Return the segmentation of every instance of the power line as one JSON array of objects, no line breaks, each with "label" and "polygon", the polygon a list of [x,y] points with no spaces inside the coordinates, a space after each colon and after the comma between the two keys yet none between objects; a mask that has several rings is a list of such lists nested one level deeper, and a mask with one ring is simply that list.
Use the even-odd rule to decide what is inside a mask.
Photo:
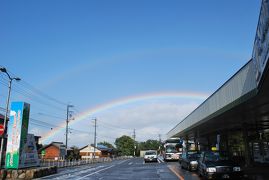
[{"label": "power line", "polygon": [[48,128],[52,130],[52,129],[54,129],[49,126],[40,124],[34,122],[30,124],[33,125],[43,127]]},{"label": "power line", "polygon": [[[41,104],[45,105],[51,108],[52,108],[52,107],[57,109],[60,110],[64,110],[64,109],[54,105],[50,103],[45,102],[44,100],[39,97],[35,96],[37,95],[23,89],[16,87],[18,86],[13,86],[13,92],[17,93],[21,95],[22,95],[28,99],[38,103]],[[0,80],[0,83],[7,87],[8,87],[8,85],[4,83],[4,82]]]},{"label": "power line", "polygon": [[92,134],[94,132],[89,132],[75,129],[71,128],[69,128],[69,130],[78,132],[86,134]]},{"label": "power line", "polygon": [[124,128],[119,126],[116,126],[106,122],[100,121],[99,120],[99,124],[101,122],[103,125],[104,123],[106,127],[114,128],[115,129],[119,129],[131,131],[131,129]]},{"label": "power line", "polygon": [[62,119],[66,119],[65,118],[57,116],[51,115],[44,113],[37,113],[40,115],[54,118],[64,120]]},{"label": "power line", "polygon": [[[66,103],[64,103],[50,96],[35,88],[31,85],[25,81],[22,80],[22,84],[20,83],[14,85],[13,87],[13,91],[14,91],[17,93],[27,97],[27,98],[37,102],[41,104],[44,104],[48,106],[52,106],[51,102],[53,102],[62,105],[66,105]],[[2,79],[5,79],[3,80],[0,79],[0,83],[7,87],[8,87],[7,80],[7,79],[3,77],[3,75],[2,74]],[[63,109],[58,107],[54,105],[53,106],[53,107],[59,109],[63,110]],[[43,101],[46,100],[50,102],[48,103]]]},{"label": "power line", "polygon": [[118,138],[106,136],[97,136],[97,138],[102,139],[106,139],[104,138],[116,140]]},{"label": "power line", "polygon": [[[39,95],[50,100],[51,101],[58,103],[58,104],[66,106],[68,104],[66,103],[65,103],[56,99],[57,98],[54,98],[46,94],[38,89],[34,87],[25,81],[23,79],[22,81],[25,85],[26,88],[33,92],[34,92]],[[21,85],[22,87],[22,84],[18,84]]]},{"label": "power line", "polygon": [[33,122],[42,124],[52,127],[57,128],[61,128],[61,126],[57,126],[57,125],[46,122],[32,118],[28,118],[31,120],[31,124]]},{"label": "power line", "polygon": [[[17,85],[14,86],[18,86],[22,87],[20,89],[24,88],[25,89],[31,92],[44,98],[59,104],[62,105],[66,106],[68,104],[66,103],[61,101],[49,95],[48,95],[35,87],[29,83],[24,80],[22,80],[20,81],[22,82]],[[9,73],[15,77],[17,76],[12,72],[9,70]],[[7,79],[6,77],[2,75],[2,79],[8,80]]]}]

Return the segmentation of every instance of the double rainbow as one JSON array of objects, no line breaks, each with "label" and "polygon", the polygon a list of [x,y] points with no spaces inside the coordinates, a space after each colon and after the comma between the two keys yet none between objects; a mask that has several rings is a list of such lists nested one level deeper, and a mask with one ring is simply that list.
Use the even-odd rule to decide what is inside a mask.
[{"label": "double rainbow", "polygon": [[[118,107],[130,104],[132,104],[140,102],[144,102],[150,100],[171,99],[187,99],[204,100],[210,95],[205,93],[189,92],[163,92],[161,93],[154,93],[131,96],[119,99],[114,100],[103,104],[98,105],[83,112],[75,116],[75,120],[70,122],[70,125],[75,124],[79,122],[84,120],[89,119],[90,116],[96,116],[96,114]],[[62,124],[50,131],[46,134],[42,136],[41,141],[42,143],[53,137],[58,133],[63,130],[64,130],[66,125],[64,119]]]}]

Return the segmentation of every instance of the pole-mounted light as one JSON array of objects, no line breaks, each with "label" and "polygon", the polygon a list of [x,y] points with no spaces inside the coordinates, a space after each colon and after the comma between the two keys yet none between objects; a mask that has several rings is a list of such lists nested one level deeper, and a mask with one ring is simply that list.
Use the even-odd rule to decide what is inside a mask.
[{"label": "pole-mounted light", "polygon": [[4,139],[6,138],[7,128],[7,123],[8,125],[7,118],[9,110],[9,105],[11,90],[12,81],[14,80],[16,81],[20,81],[21,79],[17,77],[11,77],[9,73],[7,72],[6,68],[2,67],[0,67],[0,71],[4,73],[8,76],[9,80],[8,89],[8,94],[6,104],[6,112],[5,114],[3,127],[4,129],[4,135],[1,139],[1,146],[0,150],[1,148],[0,157],[0,167],[2,167],[2,158],[4,155],[3,156],[4,144]]}]

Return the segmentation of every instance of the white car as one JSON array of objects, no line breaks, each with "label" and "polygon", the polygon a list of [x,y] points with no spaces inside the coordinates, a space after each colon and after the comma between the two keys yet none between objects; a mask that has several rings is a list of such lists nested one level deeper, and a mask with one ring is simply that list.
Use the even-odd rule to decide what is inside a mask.
[{"label": "white car", "polygon": [[145,152],[144,159],[145,163],[148,162],[157,162],[158,161],[157,158],[157,151],[155,150],[149,150]]}]

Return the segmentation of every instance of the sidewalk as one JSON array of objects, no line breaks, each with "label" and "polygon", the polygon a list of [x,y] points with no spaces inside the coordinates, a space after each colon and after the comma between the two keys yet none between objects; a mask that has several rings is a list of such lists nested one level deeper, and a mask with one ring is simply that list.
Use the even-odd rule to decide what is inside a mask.
[{"label": "sidewalk", "polygon": [[243,170],[245,174],[246,176],[247,174],[247,179],[254,180],[269,180],[269,166],[256,166],[254,167],[249,167],[243,168]]}]

